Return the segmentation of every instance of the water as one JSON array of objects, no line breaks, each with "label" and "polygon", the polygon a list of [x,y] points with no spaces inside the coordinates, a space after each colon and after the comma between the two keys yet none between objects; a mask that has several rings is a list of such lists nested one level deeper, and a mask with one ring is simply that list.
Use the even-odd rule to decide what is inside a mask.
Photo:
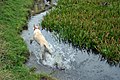
[{"label": "water", "polygon": [[[30,43],[30,39],[33,35],[33,25],[36,24],[41,24],[41,22],[44,16],[46,15],[47,11],[44,12],[39,14],[31,17],[31,18],[28,23],[28,30],[24,30],[21,36],[22,36],[26,43],[30,52],[31,53],[28,62],[25,64],[30,68],[34,67],[36,68],[35,72],[38,73],[46,73],[50,74],[54,77],[58,78],[60,80],[120,80],[120,70],[119,65],[117,66],[110,66],[107,62],[107,60],[101,61],[101,55],[96,55],[91,49],[88,53],[87,50],[82,49],[80,50],[76,48],[72,47],[72,45],[68,43],[65,43],[61,41],[59,41],[58,36],[54,35],[56,33],[47,31],[45,29],[41,30],[42,33],[51,46],[51,47],[53,50],[53,56],[55,56],[49,59],[53,59],[53,62],[48,62],[46,66],[45,64],[45,63],[41,64],[38,59],[40,58],[39,53],[40,55],[40,46],[34,41],[31,45]],[[54,68],[53,64],[55,60],[56,61],[60,64],[64,64],[65,70],[61,70]]]}]

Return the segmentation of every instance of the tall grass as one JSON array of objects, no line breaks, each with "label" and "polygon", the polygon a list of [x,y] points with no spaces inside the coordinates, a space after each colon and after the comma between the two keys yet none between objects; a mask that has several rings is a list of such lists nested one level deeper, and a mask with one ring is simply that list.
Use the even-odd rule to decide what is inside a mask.
[{"label": "tall grass", "polygon": [[120,61],[120,1],[118,0],[59,0],[58,5],[57,7],[48,14],[47,15],[42,23],[42,26],[48,28],[46,29],[57,31],[64,40],[67,40],[71,42],[75,45],[81,46],[86,45],[87,48],[90,48],[95,49],[101,53],[104,57],[115,62],[118,61]]},{"label": "tall grass", "polygon": [[[29,53],[26,45],[22,38],[20,36],[20,31],[21,31],[23,26],[25,25],[27,21],[28,11],[33,4],[33,0],[4,0],[0,1],[0,80],[38,80],[40,79],[40,75],[36,74],[28,69],[24,64],[28,57]],[[52,80],[52,78],[48,79],[51,80]]]}]

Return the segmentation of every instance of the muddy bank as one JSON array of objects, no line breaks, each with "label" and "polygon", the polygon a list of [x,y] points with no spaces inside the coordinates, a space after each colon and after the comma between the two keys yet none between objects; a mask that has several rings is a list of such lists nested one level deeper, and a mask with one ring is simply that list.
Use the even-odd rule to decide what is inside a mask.
[{"label": "muddy bank", "polygon": [[57,1],[59,0],[51,0],[47,2],[47,0],[34,0],[33,6],[29,12],[29,16],[33,16],[40,13],[52,8],[53,7],[57,5]]}]

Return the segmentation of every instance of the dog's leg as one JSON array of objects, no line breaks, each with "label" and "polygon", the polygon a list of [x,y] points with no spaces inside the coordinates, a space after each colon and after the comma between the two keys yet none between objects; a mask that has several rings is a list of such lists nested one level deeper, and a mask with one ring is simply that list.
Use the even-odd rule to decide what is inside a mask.
[{"label": "dog's leg", "polygon": [[45,52],[49,53],[52,57],[52,54],[46,46],[44,44],[44,48]]},{"label": "dog's leg", "polygon": [[30,44],[32,44],[33,40],[34,40],[32,36],[30,39]]},{"label": "dog's leg", "polygon": [[42,60],[45,60],[46,61],[45,49],[43,45],[41,48]]},{"label": "dog's leg", "polygon": [[48,61],[46,59],[45,53],[42,53],[42,60]]}]

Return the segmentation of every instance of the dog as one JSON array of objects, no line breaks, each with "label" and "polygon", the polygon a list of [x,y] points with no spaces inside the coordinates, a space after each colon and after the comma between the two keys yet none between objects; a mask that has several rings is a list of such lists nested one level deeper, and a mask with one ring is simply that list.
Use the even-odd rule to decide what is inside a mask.
[{"label": "dog", "polygon": [[47,41],[43,35],[42,34],[40,30],[40,26],[38,26],[34,25],[34,31],[32,39],[30,41],[30,45],[33,41],[34,40],[41,46],[42,60],[46,60],[46,58],[45,54],[47,53],[51,55],[52,57],[52,52]]}]

